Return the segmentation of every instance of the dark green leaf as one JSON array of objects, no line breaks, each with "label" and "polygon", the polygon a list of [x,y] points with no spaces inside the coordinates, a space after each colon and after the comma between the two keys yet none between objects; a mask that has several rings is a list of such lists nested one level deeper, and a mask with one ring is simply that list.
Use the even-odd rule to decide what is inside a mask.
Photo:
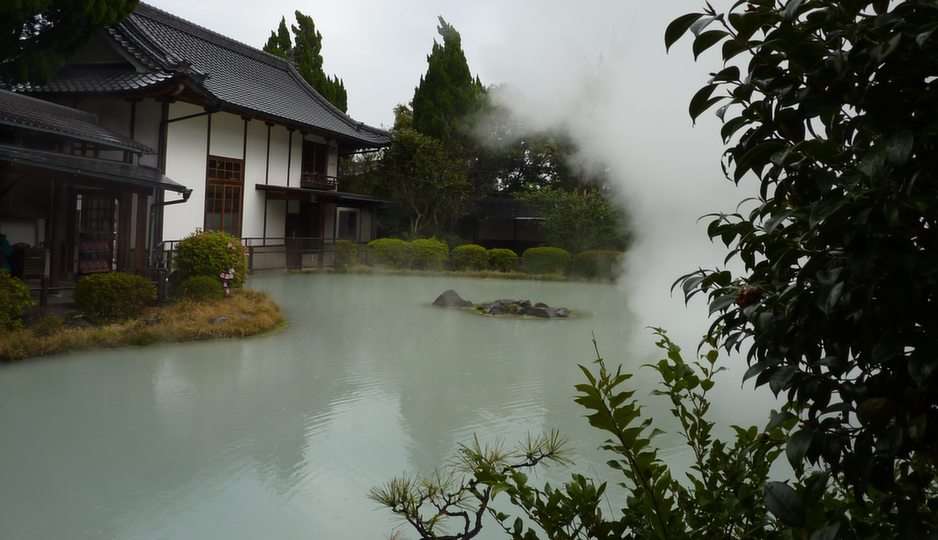
[{"label": "dark green leaf", "polygon": [[666,50],[669,50],[671,46],[681,38],[696,21],[704,16],[704,14],[698,13],[690,13],[682,16],[674,20],[667,28],[665,34],[665,40]]},{"label": "dark green leaf", "polygon": [[904,131],[897,134],[887,142],[887,158],[889,162],[895,165],[903,165],[908,161],[911,156],[914,144],[914,135],[908,131]]},{"label": "dark green leaf", "polygon": [[809,450],[813,440],[813,432],[806,430],[801,430],[790,436],[786,446],[786,456],[792,467],[796,470],[801,470],[803,461],[805,456]]},{"label": "dark green leaf", "polygon": [[799,8],[800,8],[804,1],[805,0],[789,0],[785,8],[783,15],[785,19],[789,21],[793,20],[797,17]]},{"label": "dark green leaf", "polygon": [[712,30],[701,33],[695,40],[693,46],[693,52],[696,60],[701,54],[729,35],[726,31],[718,30]]},{"label": "dark green leaf", "polygon": [[695,120],[706,110],[711,99],[712,94],[719,86],[711,84],[700,89],[693,97],[689,106],[689,113],[692,119]]},{"label": "dark green leaf", "polygon": [[732,39],[725,42],[722,47],[722,54],[724,62],[727,62],[744,51],[748,50],[749,45],[747,41],[736,39]]},{"label": "dark green leaf", "polygon": [[766,505],[769,511],[782,523],[790,527],[800,527],[804,525],[804,507],[800,497],[796,491],[788,485],[782,482],[767,482],[764,489]]}]

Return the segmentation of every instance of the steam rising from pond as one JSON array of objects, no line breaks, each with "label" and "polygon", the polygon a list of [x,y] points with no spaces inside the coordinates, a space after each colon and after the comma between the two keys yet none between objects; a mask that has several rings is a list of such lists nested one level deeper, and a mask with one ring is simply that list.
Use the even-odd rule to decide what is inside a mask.
[{"label": "steam rising from pond", "polygon": [[643,324],[625,330],[635,333],[633,354],[647,354],[653,342],[645,325],[665,326],[686,348],[694,347],[707,326],[707,313],[701,301],[685,308],[681,295],[670,296],[669,286],[680,275],[699,266],[720,265],[725,250],[710,243],[698,218],[705,213],[734,207],[741,194],[723,178],[719,163],[721,148],[716,119],[706,119],[693,128],[686,109],[690,98],[707,78],[707,72],[719,64],[715,57],[705,57],[695,65],[686,44],[679,44],[670,56],[665,54],[662,31],[673,18],[699,7],[698,0],[659,2],[569,2],[552,0],[540,3],[537,14],[518,8],[496,22],[511,34],[511,48],[483,49],[484,61],[493,80],[504,82],[493,94],[529,131],[560,130],[570,135],[580,148],[577,157],[583,167],[607,169],[621,204],[627,209],[636,240],[626,259],[626,276],[619,285],[628,291],[632,309]]}]

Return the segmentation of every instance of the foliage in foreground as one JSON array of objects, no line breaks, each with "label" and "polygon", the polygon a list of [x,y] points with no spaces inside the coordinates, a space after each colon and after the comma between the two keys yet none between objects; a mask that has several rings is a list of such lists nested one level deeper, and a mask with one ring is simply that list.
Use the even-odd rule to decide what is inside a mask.
[{"label": "foliage in foreground", "polygon": [[[832,482],[849,484],[852,496],[823,505],[829,520],[850,525],[860,537],[921,538],[938,532],[938,316],[938,252],[935,233],[938,222],[938,135],[934,115],[938,102],[938,4],[932,1],[749,0],[735,3],[726,14],[710,8],[676,19],[665,33],[668,47],[691,30],[694,56],[720,45],[725,66],[692,99],[689,110],[693,118],[718,105],[727,149],[724,155],[726,177],[737,183],[754,181],[760,196],[744,201],[736,212],[714,215],[707,234],[722,241],[743,269],[738,273],[722,268],[694,271],[680,282],[688,299],[699,293],[709,296],[713,338],[727,349],[744,350],[750,367],[745,377],[787,398],[786,414],[799,421],[787,444],[787,455],[797,472],[807,465],[824,471]],[[792,527],[803,526],[803,515],[780,516]],[[812,509],[814,498],[800,496],[799,506]],[[748,63],[731,60],[744,52]]]},{"label": "foliage in foreground", "polygon": [[29,289],[24,282],[11,276],[7,271],[0,271],[0,329],[11,329],[19,327],[22,323],[22,318],[24,313],[33,303],[31,298]]},{"label": "foliage in foreground", "polygon": [[[771,465],[783,451],[785,434],[794,422],[777,415],[765,429],[734,427],[735,439],[729,444],[713,436],[714,424],[709,418],[710,396],[715,376],[725,368],[717,367],[717,351],[711,348],[698,361],[686,363],[679,348],[660,330],[655,330],[663,357],[648,367],[657,371],[661,381],[654,394],[667,398],[694,461],[685,478],[671,471],[653,441],[660,433],[626,384],[632,375],[608,367],[598,351],[594,369],[581,366],[586,382],[577,386],[576,402],[587,409],[589,423],[609,437],[601,447],[609,453],[611,474],[620,476],[627,495],[624,501],[612,501],[606,493],[607,485],[576,473],[563,486],[532,486],[526,472],[546,464],[566,464],[564,442],[556,432],[533,440],[512,451],[482,446],[478,441],[460,448],[454,465],[428,478],[397,478],[371,492],[371,497],[405,520],[424,539],[470,539],[478,535],[487,516],[512,539],[574,539],[651,538],[663,540],[710,538],[785,538],[783,527],[769,512],[798,512],[790,486],[767,482]],[[621,504],[621,508],[612,511],[611,504]]]},{"label": "foliage in foreground", "polygon": [[61,321],[41,319],[33,326],[0,334],[0,362],[18,361],[23,359],[79,350],[141,345],[164,342],[179,342],[256,335],[276,328],[283,323],[283,317],[278,306],[265,294],[247,289],[233,291],[232,296],[219,301],[198,303],[183,301],[147,310],[140,317],[117,323],[94,326],[69,326]]},{"label": "foliage in foreground", "polygon": [[218,277],[212,276],[193,276],[183,280],[179,287],[179,297],[183,299],[195,302],[214,301],[220,300],[226,295],[221,281]]}]

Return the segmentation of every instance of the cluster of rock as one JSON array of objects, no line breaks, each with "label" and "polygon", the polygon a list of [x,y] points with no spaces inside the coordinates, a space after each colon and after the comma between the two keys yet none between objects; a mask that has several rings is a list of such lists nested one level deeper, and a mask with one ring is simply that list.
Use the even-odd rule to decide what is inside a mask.
[{"label": "cluster of rock", "polygon": [[528,300],[501,299],[493,302],[475,304],[462,298],[454,290],[448,290],[443,293],[433,302],[433,306],[451,308],[473,308],[481,314],[493,316],[505,315],[522,316],[527,316],[546,319],[557,318],[568,318],[572,315],[569,309],[562,307],[552,307],[542,302],[534,303]]}]

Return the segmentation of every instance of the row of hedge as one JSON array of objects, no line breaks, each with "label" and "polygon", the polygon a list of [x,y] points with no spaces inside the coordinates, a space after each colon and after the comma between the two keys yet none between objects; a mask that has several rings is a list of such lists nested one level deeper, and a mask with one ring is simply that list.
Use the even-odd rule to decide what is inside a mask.
[{"label": "row of hedge", "polygon": [[391,267],[396,269],[478,271],[493,270],[503,272],[521,271],[533,274],[566,274],[593,279],[617,279],[621,273],[623,253],[617,251],[599,250],[585,251],[574,256],[565,250],[554,247],[537,247],[528,249],[519,257],[517,253],[509,249],[487,249],[477,244],[465,244],[454,248],[450,251],[446,243],[435,238],[419,239],[410,242],[395,238],[380,238],[367,244],[366,257],[361,257],[361,248],[352,242],[339,241],[336,245],[336,266],[342,270],[363,261],[371,265]]},{"label": "row of hedge", "polygon": [[[247,271],[247,260],[239,240],[222,232],[203,232],[191,235],[180,242],[177,248],[173,295],[177,298],[199,302],[222,299],[225,294],[220,274],[234,270],[230,284],[234,287],[242,287]],[[100,322],[123,320],[139,316],[144,309],[156,303],[157,293],[155,284],[147,278],[133,274],[118,272],[112,272],[84,276],[79,279],[74,294],[74,299],[77,307],[89,319]],[[29,289],[24,282],[13,277],[5,271],[0,271],[0,330],[10,330],[22,326],[24,314],[33,304]]]}]

